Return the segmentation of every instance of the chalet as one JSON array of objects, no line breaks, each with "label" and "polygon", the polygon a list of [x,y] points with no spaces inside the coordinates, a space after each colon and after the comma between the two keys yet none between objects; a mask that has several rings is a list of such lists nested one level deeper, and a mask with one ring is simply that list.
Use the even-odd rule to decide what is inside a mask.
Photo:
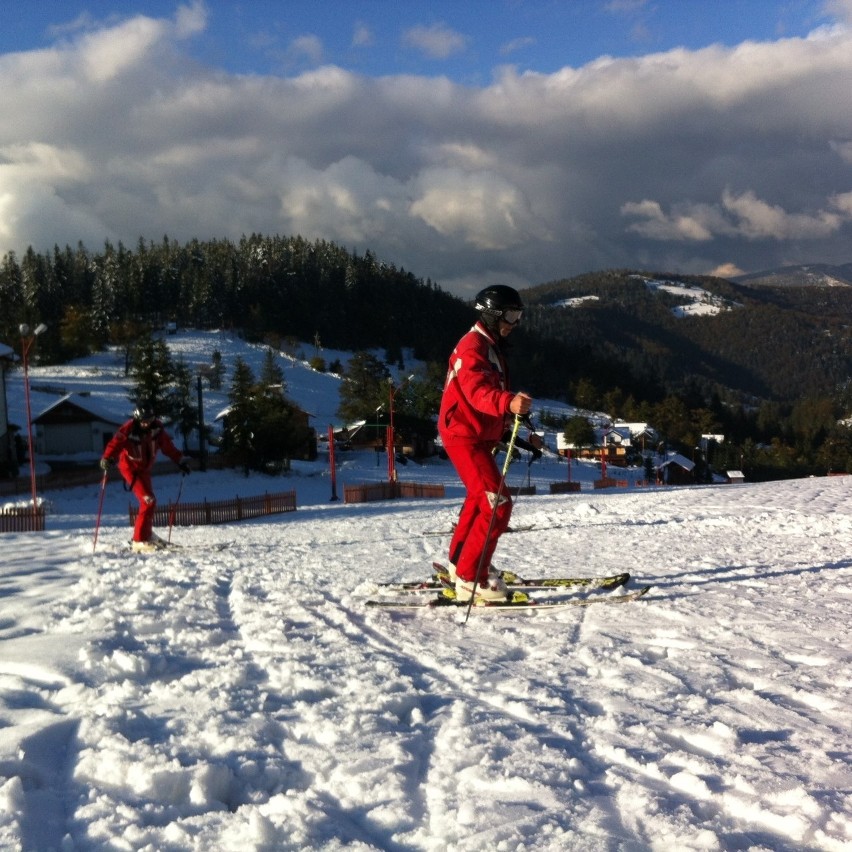
[{"label": "chalet", "polygon": [[594,445],[578,447],[565,441],[564,434],[557,432],[557,452],[561,455],[567,455],[569,451],[576,458],[584,458],[602,460],[609,464],[625,467],[628,463],[628,453],[633,445],[629,429],[611,426],[594,427]]},{"label": "chalet", "polygon": [[[394,442],[398,456],[422,458],[436,454],[436,427],[434,421],[426,418],[419,418],[408,415],[396,415],[394,419]],[[386,450],[387,443],[388,421],[379,415],[375,422],[357,421],[339,429],[334,429],[335,440],[348,449],[373,449],[378,452]]]},{"label": "chalet", "polygon": [[656,431],[648,423],[642,422],[615,422],[612,427],[622,433],[626,432],[629,436],[631,444],[644,453],[646,449],[650,449],[656,446],[659,439]]},{"label": "chalet", "polygon": [[34,437],[37,452],[44,455],[66,455],[84,453],[102,454],[104,448],[117,429],[124,421],[98,410],[86,397],[76,394],[67,394],[39,414],[33,419]]},{"label": "chalet", "polygon": [[671,453],[657,464],[659,482],[670,485],[690,485],[695,483],[694,471],[696,463],[677,453]]},{"label": "chalet", "polygon": [[0,343],[0,472],[7,470],[12,471],[16,468],[14,444],[12,433],[8,421],[8,412],[6,390],[6,372],[17,359],[12,349],[4,344]]}]

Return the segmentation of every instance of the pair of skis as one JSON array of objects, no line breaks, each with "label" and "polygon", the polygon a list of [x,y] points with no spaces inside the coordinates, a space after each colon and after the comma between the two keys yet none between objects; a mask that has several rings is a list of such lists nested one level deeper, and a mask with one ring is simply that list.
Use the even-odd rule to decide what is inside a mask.
[{"label": "pair of skis", "polygon": [[[645,586],[625,594],[614,596],[601,595],[554,600],[532,598],[526,593],[532,590],[558,591],[593,590],[606,591],[625,586],[630,579],[629,572],[605,577],[574,577],[525,579],[512,572],[503,572],[502,577],[509,588],[510,595],[506,601],[474,601],[473,610],[507,612],[516,610],[533,611],[600,604],[624,603],[638,599],[647,593],[651,586]],[[460,601],[456,598],[452,580],[446,567],[435,561],[433,568],[435,572],[429,580],[378,584],[382,591],[397,594],[394,598],[367,601],[367,606],[394,609],[457,607],[468,607],[468,601]],[[422,593],[433,593],[427,600],[406,598],[406,593]]]},{"label": "pair of skis", "polygon": [[161,554],[169,552],[194,551],[220,551],[228,548],[235,544],[235,540],[230,541],[216,542],[201,542],[184,544],[173,542],[165,542],[154,549],[149,551],[132,551],[132,541],[127,543],[134,555],[148,555]]}]

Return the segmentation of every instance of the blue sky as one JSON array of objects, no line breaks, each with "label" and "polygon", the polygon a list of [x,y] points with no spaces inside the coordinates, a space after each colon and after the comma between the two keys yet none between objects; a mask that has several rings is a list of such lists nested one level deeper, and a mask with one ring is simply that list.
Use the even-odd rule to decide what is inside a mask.
[{"label": "blue sky", "polygon": [[852,0],[610,0],[451,2],[270,2],[41,1],[1,4],[0,63],[0,254],[111,240],[234,237],[254,231],[322,238],[377,255],[464,296],[497,279],[522,287],[599,268],[628,266],[659,271],[734,274],[790,263],[852,262],[852,67]]},{"label": "blue sky", "polygon": [[[714,43],[732,46],[745,41],[804,35],[836,18],[823,0],[562,0],[342,0],[245,0],[238,2],[208,2],[208,24],[203,36],[194,40],[189,52],[201,61],[233,73],[292,74],[326,62],[369,76],[396,74],[445,75],[460,83],[487,84],[495,67],[506,64],[549,74],[567,65],[581,66],[603,55],[632,56],[682,47],[696,49]],[[138,0],[122,3],[111,0],[37,0],[31,3],[3,3],[3,28],[0,32],[0,48],[4,51],[49,47],[59,38],[136,14],[165,18],[175,15],[175,0]]]}]

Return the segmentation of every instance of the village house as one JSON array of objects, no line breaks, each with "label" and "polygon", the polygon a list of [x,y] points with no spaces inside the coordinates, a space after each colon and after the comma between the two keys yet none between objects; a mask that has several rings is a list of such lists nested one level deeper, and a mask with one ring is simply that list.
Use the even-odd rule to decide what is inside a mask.
[{"label": "village house", "polygon": [[102,454],[104,448],[123,421],[99,410],[82,394],[67,394],[33,418],[34,438],[37,453],[43,455]]},{"label": "village house", "polygon": [[[566,441],[562,433],[557,433],[557,452],[564,457],[570,452],[573,457],[599,460],[609,465],[623,467],[636,461],[635,452],[641,450],[646,442],[651,443],[656,439],[656,433],[645,424],[616,423],[616,424],[594,427],[594,443],[589,446],[576,446]],[[637,435],[641,442],[637,445]]]},{"label": "village house", "polygon": [[656,446],[659,439],[656,431],[647,422],[615,422],[612,427],[620,432],[629,435],[631,445],[639,450],[642,454]]},{"label": "village house", "polygon": [[675,453],[670,453],[657,464],[658,480],[661,484],[674,485],[690,485],[695,484],[695,463],[681,454]]}]

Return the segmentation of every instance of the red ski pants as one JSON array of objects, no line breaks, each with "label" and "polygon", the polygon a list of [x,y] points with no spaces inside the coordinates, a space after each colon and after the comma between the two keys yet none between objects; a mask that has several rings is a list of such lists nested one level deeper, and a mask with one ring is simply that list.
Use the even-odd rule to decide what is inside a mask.
[{"label": "red ski pants", "polygon": [[[467,492],[450,545],[449,554],[450,561],[456,565],[457,575],[464,580],[471,581],[476,577],[478,566],[482,565],[479,581],[487,579],[488,569],[500,535],[508,528],[512,507],[511,496],[504,483],[498,496],[502,478],[489,444],[465,442],[445,444],[444,448],[455,468]],[[490,524],[494,513],[494,523]]]},{"label": "red ski pants", "polygon": [[156,503],[150,474],[146,472],[135,473],[122,469],[121,472],[139,502],[139,510],[135,525],[133,537],[133,541],[149,541],[152,532]]}]

